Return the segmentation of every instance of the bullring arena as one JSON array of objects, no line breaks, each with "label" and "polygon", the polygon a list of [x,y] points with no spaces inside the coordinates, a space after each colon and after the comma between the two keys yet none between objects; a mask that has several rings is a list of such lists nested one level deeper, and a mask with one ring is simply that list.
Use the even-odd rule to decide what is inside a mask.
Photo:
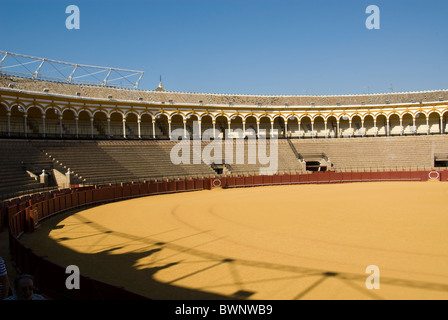
[{"label": "bullring arena", "polygon": [[[256,96],[170,92],[161,85],[152,91],[49,80],[0,73],[0,146],[2,151],[0,177],[2,238],[10,240],[2,252],[12,270],[33,274],[42,293],[53,299],[160,299],[164,300],[211,299],[286,300],[317,299],[448,299],[447,211],[445,207],[448,196],[447,90],[363,95],[317,96]],[[178,128],[204,152],[210,142],[201,140],[205,131],[212,128],[214,142],[223,147],[229,138],[235,138],[234,160],[239,147],[243,149],[244,163],[234,163],[219,153],[222,162],[173,165],[170,151],[179,143],[171,135]],[[259,175],[266,164],[250,161],[249,143],[261,148],[261,141],[278,144],[278,167],[275,172]],[[82,273],[81,290],[67,290],[65,267],[77,265]],[[368,289],[366,267],[376,265],[380,272],[380,289]],[[225,136],[228,129],[238,132],[235,137]],[[199,124],[199,131],[193,131],[194,123]],[[194,158],[193,146],[189,157]]]}]

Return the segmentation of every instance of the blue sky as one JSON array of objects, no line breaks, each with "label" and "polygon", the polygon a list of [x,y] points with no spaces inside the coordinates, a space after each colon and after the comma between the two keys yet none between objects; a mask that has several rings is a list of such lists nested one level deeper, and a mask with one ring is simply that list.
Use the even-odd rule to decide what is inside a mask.
[{"label": "blue sky", "polygon": [[[239,94],[314,94],[355,94],[448,89],[448,18],[448,1],[444,0],[234,0],[130,0],[126,1],[102,0],[67,1],[63,0],[43,1],[0,0],[0,50],[77,63],[138,70],[146,72],[138,88],[151,90],[157,87],[161,74],[165,88],[172,91]],[[80,30],[67,30],[65,8],[72,3],[80,8]],[[368,5],[377,5],[380,10],[380,30],[368,30],[364,24],[368,16],[365,12]]]}]

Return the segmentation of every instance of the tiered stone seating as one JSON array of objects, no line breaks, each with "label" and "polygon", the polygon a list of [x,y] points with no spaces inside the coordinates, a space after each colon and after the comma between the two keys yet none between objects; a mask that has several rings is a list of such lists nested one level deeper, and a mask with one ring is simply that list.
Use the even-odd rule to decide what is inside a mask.
[{"label": "tiered stone seating", "polygon": [[0,194],[10,194],[16,192],[41,188],[45,186],[38,181],[37,181],[26,172],[28,171],[35,175],[39,176],[43,170],[51,174],[51,170],[53,166],[52,161],[45,157],[41,151],[25,141],[15,140],[0,140],[0,148],[1,152],[0,157]]},{"label": "tiered stone seating", "polygon": [[324,139],[310,139],[292,140],[294,145],[299,153],[310,154],[324,153],[330,160],[334,166],[333,169],[337,171],[352,170],[374,170],[379,169],[384,170],[388,170],[429,169],[434,167],[433,154],[438,152],[442,153],[448,151],[448,142],[444,136],[433,136],[386,137],[356,138]]}]

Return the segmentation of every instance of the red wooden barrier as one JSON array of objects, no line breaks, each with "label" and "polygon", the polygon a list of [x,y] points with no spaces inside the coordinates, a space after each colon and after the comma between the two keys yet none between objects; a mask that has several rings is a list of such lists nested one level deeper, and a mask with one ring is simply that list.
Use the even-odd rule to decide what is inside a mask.
[{"label": "red wooden barrier", "polygon": [[185,180],[177,180],[176,182],[176,186],[175,186],[177,191],[185,191],[186,189],[186,184]]},{"label": "red wooden barrier", "polygon": [[140,194],[140,184],[134,184],[130,186],[131,190],[131,196],[139,196]]},{"label": "red wooden barrier", "polygon": [[245,186],[249,186],[253,185],[253,177],[251,176],[247,176],[249,177],[244,177],[244,184]]},{"label": "red wooden barrier", "polygon": [[280,175],[281,183],[288,184],[291,182],[291,179],[289,174],[282,174],[284,175]]},{"label": "red wooden barrier", "polygon": [[186,189],[189,190],[194,190],[195,188],[195,184],[193,179],[190,179],[186,180]]},{"label": "red wooden barrier", "polygon": [[176,190],[176,182],[174,181],[168,181],[167,184],[167,190],[165,191],[171,192],[175,192]]}]

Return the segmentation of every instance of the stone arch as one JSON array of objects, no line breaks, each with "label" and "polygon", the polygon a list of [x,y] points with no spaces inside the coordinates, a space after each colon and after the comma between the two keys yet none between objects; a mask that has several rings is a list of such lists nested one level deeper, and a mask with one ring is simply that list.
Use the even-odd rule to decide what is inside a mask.
[{"label": "stone arch", "polygon": [[351,122],[352,131],[351,129],[351,134],[356,137],[359,137],[364,135],[364,130],[361,116],[358,114],[354,114],[351,119],[352,123]]},{"label": "stone arch", "polygon": [[201,137],[202,137],[205,131],[208,130],[212,130],[213,128],[213,119],[212,115],[208,114],[205,114],[201,116]]},{"label": "stone arch", "polygon": [[152,123],[153,121],[153,117],[151,114],[147,113],[143,113],[141,116],[141,125],[140,123],[141,131],[141,137],[144,139],[152,139],[153,137],[153,127]]},{"label": "stone arch", "polygon": [[[274,128],[273,136],[280,137],[286,137],[286,131],[285,120],[282,115],[278,115],[274,117],[273,122],[273,130]],[[276,134],[275,131],[275,130],[277,130]]]},{"label": "stone arch", "polygon": [[226,130],[228,130],[228,120],[227,116],[223,115],[219,114],[221,115],[217,115],[215,119],[215,128],[218,132],[218,134],[217,138],[219,138],[224,139],[225,137]]},{"label": "stone arch", "polygon": [[78,136],[81,138],[90,138],[92,137],[91,116],[90,112],[86,110],[81,110],[78,114]]},{"label": "stone arch", "polygon": [[94,112],[93,117],[93,124],[95,135],[96,137],[101,138],[109,138],[110,136],[109,131],[110,133],[109,123],[107,119],[107,113],[102,110],[98,110]]},{"label": "stone arch", "polygon": [[10,126],[10,132],[11,136],[23,137],[26,135],[25,130],[26,123],[25,114],[26,114],[25,109],[21,104],[15,104],[11,107]]},{"label": "stone arch", "polygon": [[256,137],[258,133],[257,130],[257,118],[253,115],[248,115],[245,119],[245,127],[246,131],[245,133],[246,137],[248,137],[252,138]]},{"label": "stone arch", "polygon": [[323,116],[321,115],[317,115],[313,120],[313,136],[316,137],[324,137],[326,136],[325,125],[325,120]]},{"label": "stone arch", "polygon": [[376,129],[374,120],[374,116],[370,114],[366,114],[364,118],[364,135],[367,136],[372,136],[376,135]]},{"label": "stone arch", "polygon": [[169,137],[169,126],[168,122],[169,120],[167,115],[159,113],[160,114],[156,114],[155,119],[155,132],[156,138],[163,139],[168,139]]},{"label": "stone arch", "polygon": [[404,113],[402,116],[403,134],[406,135],[410,135],[414,134],[414,119],[412,114],[410,113]]},{"label": "stone arch", "polygon": [[[171,122],[171,134],[174,130],[178,130],[175,132],[182,132],[182,136],[185,136],[184,127],[184,120],[185,122],[183,115],[179,113],[175,113],[177,114],[172,114],[170,118]],[[180,137],[176,137],[174,138],[180,139]]]},{"label": "stone arch", "polygon": [[339,131],[338,136],[343,137],[350,137],[352,134],[351,120],[349,116],[347,115],[341,115],[339,119]]},{"label": "stone arch", "polygon": [[[28,117],[27,118],[27,136],[30,137],[34,137],[45,136],[45,131],[46,125],[44,126],[44,120],[46,124],[46,118],[45,120],[42,119],[43,113],[42,108],[38,106],[32,105],[28,107],[27,112]],[[55,134],[60,132],[56,131]],[[58,121],[57,119],[56,117],[56,121]]]},{"label": "stone arch", "polygon": [[390,134],[388,135],[401,135],[402,131],[402,127],[400,124],[400,115],[398,114],[394,113],[389,116],[389,120]]},{"label": "stone arch", "polygon": [[287,136],[290,137],[298,137],[299,135],[299,125],[298,117],[294,115],[291,115],[287,120]]},{"label": "stone arch", "polygon": [[376,119],[377,135],[382,136],[384,136],[388,134],[387,122],[387,118],[385,114],[378,114],[376,117]]},{"label": "stone arch", "polygon": [[265,115],[264,115],[259,118],[259,127],[260,131],[258,134],[259,137],[263,137],[265,138],[270,137],[271,125],[271,119],[269,116]]},{"label": "stone arch", "polygon": [[437,111],[433,111],[429,114],[428,118],[429,132],[429,134],[440,134],[441,130],[441,126],[440,121],[441,117],[439,113]]},{"label": "stone arch", "polygon": [[416,133],[419,134],[427,134],[428,130],[428,126],[426,121],[427,115],[423,112],[417,112],[415,115],[415,119]]},{"label": "stone arch", "polygon": [[331,115],[326,119],[327,123],[327,126],[328,136],[331,137],[335,138],[339,136],[337,135],[338,131],[338,120],[336,116],[335,115]]},{"label": "stone arch", "polygon": [[312,126],[312,121],[310,116],[306,115],[307,116],[303,116],[300,120],[300,136],[307,137],[312,137],[312,132],[313,130]]},{"label": "stone arch", "polygon": [[76,115],[75,110],[69,109],[65,109],[62,114],[62,124],[63,136],[69,137],[72,136],[76,136],[77,129],[76,128],[76,121],[75,119]]},{"label": "stone arch", "polygon": [[233,130],[232,137],[237,138],[242,138],[244,137],[243,126],[244,119],[243,118],[241,115],[233,115],[230,119],[230,125],[232,132]]}]

